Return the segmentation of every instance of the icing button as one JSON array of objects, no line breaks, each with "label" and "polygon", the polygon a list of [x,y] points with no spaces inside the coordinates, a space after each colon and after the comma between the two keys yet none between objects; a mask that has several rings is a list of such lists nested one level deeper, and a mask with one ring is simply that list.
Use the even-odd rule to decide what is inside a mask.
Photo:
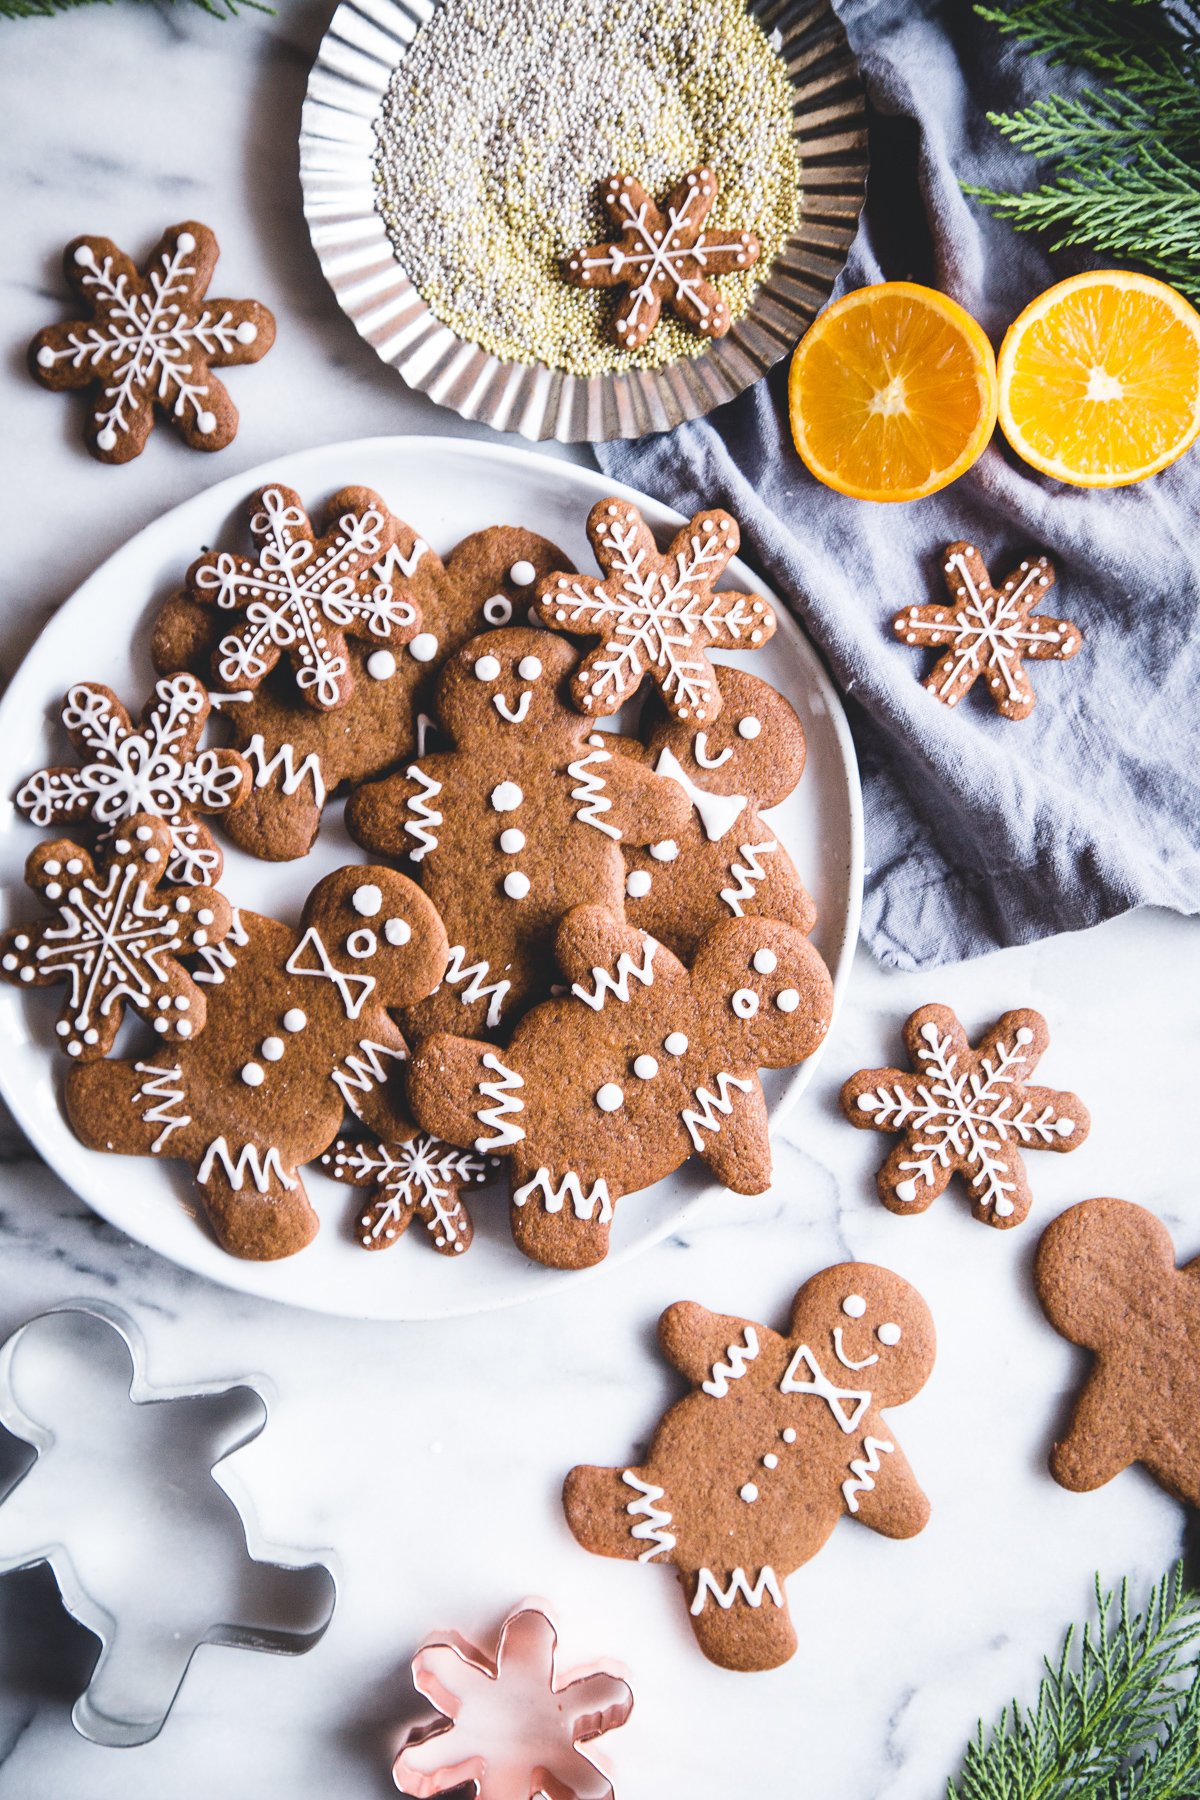
[{"label": "icing button", "polygon": [[376,680],[388,680],[396,673],[397,665],[396,659],[392,651],[380,649],[370,653],[366,663],[366,668],[369,675]]},{"label": "icing button", "polygon": [[520,559],[511,566],[509,573],[509,578],[514,585],[523,587],[531,585],[536,577],[536,570],[534,565],[526,559]]},{"label": "icing button", "polygon": [[241,1076],[244,1083],[251,1087],[261,1086],[265,1078],[265,1073],[260,1064],[251,1061],[246,1063],[241,1070]]},{"label": "icing button", "polygon": [[433,660],[437,654],[439,645],[437,637],[433,634],[428,632],[423,632],[416,635],[409,643],[407,647],[410,655],[419,662],[427,663]]}]

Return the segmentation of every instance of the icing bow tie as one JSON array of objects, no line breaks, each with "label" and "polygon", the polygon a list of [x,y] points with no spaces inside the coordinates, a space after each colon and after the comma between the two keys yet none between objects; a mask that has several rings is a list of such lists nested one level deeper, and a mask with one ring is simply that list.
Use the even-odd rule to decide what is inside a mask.
[{"label": "icing bow tie", "polygon": [[[795,1352],[779,1385],[780,1393],[811,1394],[827,1403],[842,1432],[848,1435],[855,1431],[871,1400],[871,1391],[841,1389],[824,1373],[810,1348],[803,1344]],[[807,1380],[796,1380],[796,1372],[801,1363],[806,1367],[811,1378]],[[855,1402],[848,1411],[845,1402]]]},{"label": "icing bow tie", "polygon": [[699,786],[692,780],[669,747],[663,747],[655,765],[655,772],[675,781],[687,794],[710,841],[718,840],[731,830],[747,804],[745,796],[714,794]]}]

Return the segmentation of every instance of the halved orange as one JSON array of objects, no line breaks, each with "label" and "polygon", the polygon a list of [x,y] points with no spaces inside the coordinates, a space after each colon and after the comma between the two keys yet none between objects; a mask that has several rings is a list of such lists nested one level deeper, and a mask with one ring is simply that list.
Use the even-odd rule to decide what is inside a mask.
[{"label": "halved orange", "polygon": [[1004,337],[999,360],[999,417],[1003,432],[1016,453],[1038,470],[1083,488],[1117,486],[1139,482],[1175,461],[1200,434],[1200,314],[1171,286],[1145,275],[1117,270],[1079,274],[1051,287],[1021,313]]},{"label": "halved orange", "polygon": [[991,436],[996,420],[996,366],[992,347],[980,326],[960,305],[935,290],[905,281],[869,286],[846,295],[817,318],[795,349],[789,377],[789,411],[796,449],[814,477],[845,495],[879,501],[906,501],[930,495],[952,482],[975,462]]}]

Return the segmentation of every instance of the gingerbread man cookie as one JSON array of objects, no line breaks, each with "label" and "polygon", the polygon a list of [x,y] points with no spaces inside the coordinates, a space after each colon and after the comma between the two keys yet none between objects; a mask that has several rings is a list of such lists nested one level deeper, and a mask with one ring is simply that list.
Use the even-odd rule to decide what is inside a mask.
[{"label": "gingerbread man cookie", "polygon": [[915,1397],[929,1377],[935,1356],[934,1325],[923,1299],[908,1283],[885,1269],[862,1262],[828,1268],[805,1283],[796,1296],[788,1335],[686,1302],[669,1307],[659,1322],[659,1340],[666,1357],[696,1390],[666,1411],[644,1462],[627,1468],[575,1467],[566,1479],[564,1504],[568,1525],[584,1548],[613,1558],[673,1564],[688,1604],[691,1625],[704,1655],[722,1667],[747,1671],[772,1669],[789,1659],[797,1645],[783,1586],[787,1575],[815,1556],[846,1513],[886,1537],[915,1536],[927,1522],[930,1507],[883,1412]]},{"label": "gingerbread man cookie", "polygon": [[626,915],[630,922],[658,939],[688,962],[705,933],[724,919],[752,915],[785,921],[807,934],[816,923],[816,909],[789,856],[759,809],[779,805],[797,785],[804,767],[806,744],[802,726],[791,704],[765,682],[736,668],[724,667],[718,672],[722,704],[716,723],[699,729],[660,710],[650,724],[646,757],[656,772],[677,781],[692,802],[692,813],[682,834],[644,849],[627,846]]},{"label": "gingerbread man cookie", "polygon": [[570,991],[527,1012],[503,1051],[483,1041],[435,1033],[420,1045],[409,1068],[409,1103],[418,1122],[441,1138],[510,1158],[511,1226],[517,1245],[534,1260],[564,1269],[588,1266],[605,1257],[615,1202],[621,1195],[646,1187],[698,1153],[721,1183],[739,1193],[761,1193],[772,1179],[766,1108],[757,1070],[790,1066],[812,1055],[828,1030],[833,994],[827,969],[803,934],[777,921],[737,918],[715,928],[702,943],[689,972],[665,947],[602,908],[589,906],[568,911],[555,934],[554,953]]},{"label": "gingerbread man cookie", "polygon": [[289,665],[297,695],[313,708],[332,710],[345,706],[355,685],[347,650],[347,634],[394,653],[418,631],[417,613],[395,583],[378,573],[381,561],[391,573],[387,554],[393,543],[392,518],[377,494],[365,487],[345,487],[330,500],[325,532],[318,536],[296,492],[274,482],[257,491],[248,501],[249,529],[256,546],[253,555],[209,550],[195,561],[186,575],[190,598],[236,617],[219,642],[213,661],[217,684],[230,692],[253,691],[282,659]]},{"label": "gingerbread man cookie", "polygon": [[840,1101],[845,1118],[859,1128],[901,1134],[901,1139],[877,1173],[880,1200],[896,1214],[925,1211],[958,1171],[968,1183],[975,1218],[1002,1229],[1019,1225],[1030,1210],[1031,1197],[1021,1152],[1027,1150],[1070,1151],[1085,1142],[1091,1124],[1087,1110],[1075,1094],[1031,1085],[1030,1078],[1050,1039],[1045,1019],[1031,1008],[1009,1011],[972,1049],[961,1024],[951,1009],[935,1004],[919,1008],[907,1021],[902,1035],[915,1071],[888,1068],[860,1071],[843,1084]]},{"label": "gingerbread man cookie", "polygon": [[[227,833],[247,853],[270,860],[289,860],[307,854],[318,832],[325,804],[343,782],[364,780],[423,753],[433,730],[433,691],[446,658],[478,631],[525,617],[536,576],[563,564],[562,552],[548,541],[516,527],[491,527],[462,541],[445,564],[412,528],[393,516],[391,547],[372,570],[377,584],[416,612],[420,627],[399,652],[351,640],[347,651],[354,680],[348,703],[333,712],[318,711],[299,700],[289,668],[280,665],[255,689],[213,696],[229,739],[249,761],[254,782],[245,803],[225,821]],[[165,604],[156,620],[152,649],[155,666],[165,671],[186,668],[208,678],[222,625],[210,610],[179,594]]]},{"label": "gingerbread man cookie", "polygon": [[83,682],[69,689],[60,716],[80,765],[40,769],[27,780],[16,794],[16,805],[39,827],[88,819],[100,828],[100,844],[107,844],[139,812],[165,818],[171,828],[172,847],[164,879],[193,885],[217,880],[224,860],[211,832],[196,814],[226,813],[244,802],[252,776],[245,759],[234,750],[198,747],[211,708],[203,682],[190,673],[173,673],[159,680],[137,726],[113,692],[101,683]]},{"label": "gingerbread man cookie", "polygon": [[333,1143],[348,1111],[384,1140],[411,1132],[398,1078],[408,1050],[387,1009],[407,1005],[437,985],[446,962],[446,940],[440,921],[426,897],[404,877],[383,868],[347,867],[325,877],[309,894],[298,928],[242,910],[230,938],[197,978],[208,985],[208,1027],[202,1036],[138,1059],[97,1063],[73,1071],[66,1087],[66,1112],[78,1138],[93,1150],[181,1159],[192,1166],[217,1240],[230,1254],[255,1259],[279,1258],[305,1247],[319,1228],[298,1171]]},{"label": "gingerbread man cookie", "polygon": [[1048,1225],[1039,1243],[1034,1270],[1035,1287],[1048,1320],[1061,1335],[1093,1353],[1093,1365],[1073,1408],[1066,1434],[1053,1447],[1049,1468],[1059,1484],[1078,1493],[1101,1487],[1134,1462],[1141,1462],[1160,1485],[1192,1508],[1200,1508],[1200,1257],[1179,1268],[1169,1231],[1150,1211],[1119,1199],[1098,1197],[1072,1207]]},{"label": "gingerbread man cookie", "polygon": [[552,947],[557,924],[568,907],[589,902],[620,913],[625,879],[622,842],[652,843],[683,829],[690,805],[678,785],[659,778],[634,758],[590,740],[588,726],[567,704],[567,678],[576,661],[570,645],[537,629],[513,627],[474,638],[446,664],[437,687],[436,718],[455,749],[417,758],[389,778],[357,788],[346,807],[346,828],[363,847],[405,861],[439,910],[451,941],[450,959],[442,991],[405,1017],[405,1029],[416,1039],[436,1030],[495,1031],[548,992],[553,978]]},{"label": "gingerbread man cookie", "polygon": [[587,518],[587,534],[604,575],[600,578],[559,572],[538,582],[535,612],[549,629],[600,639],[572,675],[571,692],[576,708],[595,717],[614,714],[650,674],[667,708],[682,722],[697,726],[712,722],[720,709],[721,695],[707,653],[710,649],[757,649],[775,633],[775,617],[767,603],[756,595],[713,589],[741,543],[738,522],[720,508],[705,509],[677,532],[665,553],[660,553],[653,534],[632,503],[614,498],[598,501]]},{"label": "gingerbread man cookie", "polygon": [[85,432],[88,449],[97,460],[112,464],[125,463],[140,454],[153,427],[156,409],[169,419],[190,448],[218,451],[232,441],[238,425],[238,411],[213,369],[258,361],[273,345],[276,324],[270,310],[253,300],[205,299],[219,253],[216,237],[206,226],[192,220],[165,230],[143,273],[107,237],[77,237],[64,250],[65,280],[89,309],[90,318],[47,327],[32,340],[28,361],[34,377],[50,390],[88,389],[91,408]]},{"label": "gingerbread man cookie", "polygon": [[219,947],[231,928],[231,909],[222,895],[208,886],[169,887],[163,884],[173,841],[169,824],[146,813],[130,817],[97,864],[85,848],[67,839],[40,844],[28,858],[25,878],[54,918],[14,927],[0,935],[0,977],[14,985],[39,987],[64,982],[69,988],[55,1029],[65,1053],[83,1064],[105,1056],[112,1047],[128,1004],[164,1039],[177,1046],[190,1042],[203,1031],[206,1019],[205,995],[179,960]]}]

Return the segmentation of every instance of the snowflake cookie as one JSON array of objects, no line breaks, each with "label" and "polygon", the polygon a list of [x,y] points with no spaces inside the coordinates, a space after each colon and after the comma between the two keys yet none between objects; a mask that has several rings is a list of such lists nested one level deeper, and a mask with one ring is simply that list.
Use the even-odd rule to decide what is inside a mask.
[{"label": "snowflake cookie", "polygon": [[86,429],[87,447],[100,462],[124,463],[140,454],[153,427],[155,407],[171,419],[190,448],[218,451],[235,437],[238,411],[212,369],[258,361],[272,346],[276,329],[272,313],[254,300],[205,299],[218,256],[217,238],[206,226],[190,221],[166,230],[142,274],[109,238],[86,236],[73,240],[64,251],[65,279],[90,310],[92,317],[46,328],[33,339],[29,354],[31,371],[43,385],[55,391],[89,388],[91,408]]},{"label": "snowflake cookie", "polygon": [[431,904],[410,881],[389,869],[345,866],[322,879],[308,895],[298,928],[240,910],[226,943],[210,954],[196,979],[207,986],[208,1028],[201,1037],[172,1046],[172,1052],[72,1069],[65,1095],[68,1118],[79,1140],[94,1150],[183,1160],[193,1169],[216,1239],[230,1254],[264,1261],[302,1250],[319,1228],[298,1171],[333,1144],[348,1113],[385,1142],[407,1138],[412,1129],[398,1078],[409,1051],[388,1010],[408,1005],[437,985],[446,963],[446,936]]},{"label": "snowflake cookie", "polygon": [[1024,666],[1025,660],[1070,659],[1082,646],[1082,632],[1068,620],[1032,616],[1055,582],[1054,568],[1046,556],[1023,560],[996,590],[978,549],[966,542],[948,545],[942,569],[951,601],[904,608],[894,619],[894,631],[905,643],[946,648],[923,685],[939,700],[953,708],[982,675],[999,714],[1015,721],[1031,714],[1037,701]]},{"label": "snowflake cookie", "polygon": [[828,1268],[805,1283],[795,1298],[788,1335],[686,1302],[669,1307],[659,1321],[659,1343],[669,1361],[695,1389],[660,1420],[645,1462],[626,1468],[576,1467],[563,1488],[567,1522],[584,1549],[611,1557],[673,1565],[683,1590],[693,1631],[704,1654],[722,1667],[746,1671],[769,1670],[790,1659],[797,1641],[783,1588],[785,1577],[816,1555],[845,1514],[889,1538],[911,1538],[928,1522],[929,1505],[883,1412],[918,1394],[934,1366],[935,1332],[925,1301],[908,1283],[885,1269],[860,1262]]},{"label": "snowflake cookie", "polygon": [[485,1181],[496,1160],[452,1146],[413,1128],[407,1137],[394,1136],[387,1142],[367,1137],[341,1138],[321,1158],[321,1165],[333,1179],[366,1192],[353,1208],[353,1234],[365,1250],[389,1249],[417,1217],[422,1220],[438,1253],[451,1256],[463,1253],[472,1243],[473,1225],[460,1191],[464,1186]]},{"label": "snowflake cookie", "polygon": [[65,981],[69,987],[56,1028],[63,1050],[83,1064],[105,1056],[112,1046],[128,1003],[162,1038],[175,1045],[191,1044],[203,1031],[206,1019],[205,994],[178,959],[218,947],[231,929],[230,905],[213,887],[161,887],[172,850],[172,832],[165,820],[139,813],[111,841],[97,866],[86,848],[66,839],[44,843],[33,851],[26,864],[25,881],[42,899],[54,918],[14,927],[0,935],[0,977],[14,985],[45,986]]},{"label": "snowflake cookie", "polygon": [[78,683],[66,694],[61,713],[62,724],[81,760],[79,766],[43,768],[27,779],[16,795],[16,805],[38,827],[89,820],[99,827],[104,845],[137,814],[146,813],[168,821],[173,843],[164,878],[172,883],[200,884],[217,880],[224,861],[211,833],[195,814],[225,813],[242,803],[250,786],[251,772],[246,760],[234,750],[198,747],[211,707],[203,682],[189,673],[173,673],[159,680],[137,726],[113,692],[101,683]]},{"label": "snowflake cookie", "polygon": [[535,629],[511,627],[473,638],[446,663],[437,686],[435,718],[454,748],[419,757],[384,779],[355,789],[344,818],[351,835],[368,850],[405,860],[444,919],[452,946],[443,989],[404,1018],[405,1030],[416,1040],[434,1030],[497,1031],[523,1008],[548,995],[554,977],[552,948],[556,927],[567,908],[588,902],[621,911],[625,877],[622,842],[657,843],[683,828],[690,806],[681,790],[596,733],[568,704],[565,689],[576,655],[565,641]]},{"label": "snowflake cookie", "polygon": [[624,1676],[610,1666],[597,1664],[559,1678],[556,1670],[557,1630],[543,1608],[527,1603],[504,1620],[493,1661],[454,1633],[428,1640],[412,1660],[413,1686],[443,1716],[438,1722],[410,1729],[392,1770],[397,1788],[419,1800],[468,1789],[478,1800],[534,1800],[534,1796],[552,1796],[554,1800],[614,1800],[611,1782],[582,1746],[623,1725],[632,1711],[633,1697]]},{"label": "snowflake cookie", "polygon": [[612,315],[610,330],[615,343],[628,350],[641,350],[656,328],[664,306],[686,325],[707,338],[723,337],[733,321],[728,303],[709,279],[713,275],[746,270],[757,261],[761,248],[754,233],[732,227],[706,231],[703,224],[717,200],[718,180],[709,167],[689,171],[659,206],[633,176],[615,173],[603,185],[600,198],[620,234],[614,242],[592,245],[567,255],[561,265],[564,278],[572,286],[594,289],[624,288],[626,292]]},{"label": "snowflake cookie", "polygon": [[501,1052],[488,1042],[437,1033],[421,1042],[409,1067],[408,1099],[419,1125],[445,1140],[510,1159],[511,1229],[518,1247],[537,1262],[568,1269],[589,1266],[605,1257],[616,1200],[663,1177],[697,1153],[721,1183],[739,1193],[762,1193],[772,1179],[766,1105],[757,1070],[792,1066],[813,1054],[828,1029],[833,995],[827,969],[803,934],[778,921],[733,918],[707,934],[689,971],[662,945],[601,907],[583,906],[567,912],[554,936],[554,953],[569,991],[528,1011]]},{"label": "snowflake cookie", "polygon": [[626,915],[630,923],[657,938],[687,963],[707,931],[727,918],[751,915],[785,921],[807,934],[816,923],[816,909],[782,843],[760,810],[780,804],[792,791],[802,775],[806,752],[804,730],[791,704],[764,681],[731,666],[717,672],[722,705],[716,725],[698,729],[657,708],[648,718],[647,759],[656,772],[678,782],[690,799],[693,810],[682,833],[644,849],[626,845]]},{"label": "snowflake cookie", "polygon": [[665,553],[659,553],[654,536],[635,506],[619,499],[603,499],[592,508],[587,523],[588,536],[604,575],[599,578],[560,572],[539,581],[535,612],[549,629],[602,639],[572,675],[571,692],[576,707],[595,716],[612,715],[638,688],[649,672],[670,712],[682,722],[701,726],[717,717],[722,699],[706,652],[711,649],[757,649],[775,633],[775,617],[767,603],[753,594],[712,590],[741,543],[737,522],[719,507],[702,511],[675,535]]},{"label": "snowflake cookie", "polygon": [[[342,783],[363,781],[423,754],[434,727],[434,690],[442,665],[471,635],[524,616],[537,576],[562,565],[562,553],[546,540],[517,527],[491,527],[460,542],[445,564],[413,528],[393,516],[391,547],[373,569],[379,583],[416,610],[421,627],[398,651],[351,639],[347,648],[354,682],[347,704],[333,712],[320,711],[299,700],[289,667],[281,662],[257,688],[212,696],[229,740],[249,761],[254,779],[245,803],[223,820],[226,833],[246,853],[269,860],[289,860],[307,854],[316,836],[326,804]],[[221,616],[178,593],[164,604],[155,621],[151,653],[156,667],[164,671],[186,668],[208,680],[222,627]]]},{"label": "snowflake cookie", "polygon": [[1153,1213],[1116,1198],[1096,1198],[1072,1207],[1048,1225],[1039,1243],[1033,1276],[1041,1305],[1054,1329],[1092,1354],[1094,1360],[1064,1436],[1053,1447],[1049,1466],[1055,1479],[1067,1489],[1083,1493],[1102,1486],[1134,1462],[1141,1462],[1162,1487],[1192,1508],[1200,1508],[1200,1408],[1197,1404],[1197,1347],[1200,1343],[1200,1258],[1178,1268],[1171,1236]]},{"label": "snowflake cookie", "polygon": [[902,1035],[915,1072],[892,1068],[861,1071],[845,1082],[840,1095],[844,1116],[856,1127],[903,1135],[878,1172],[877,1187],[883,1204],[898,1214],[924,1211],[943,1190],[956,1170],[967,1180],[975,1218],[1002,1229],[1019,1225],[1029,1211],[1031,1197],[1021,1152],[1038,1149],[1066,1152],[1079,1147],[1087,1137],[1090,1121],[1086,1108],[1074,1094],[1031,1085],[1030,1078],[1050,1039],[1046,1022],[1039,1013],[1024,1008],[1007,1012],[973,1050],[957,1017],[949,1008],[934,1004],[917,1009],[906,1022]]},{"label": "snowflake cookie", "polygon": [[231,632],[220,639],[213,661],[219,683],[229,691],[254,690],[284,656],[300,697],[313,708],[332,710],[346,705],[354,686],[347,653],[347,633],[395,653],[417,633],[420,619],[401,589],[378,572],[393,543],[393,519],[375,492],[363,487],[345,487],[329,501],[325,534],[318,537],[296,492],[273,483],[257,491],[248,501],[249,527],[257,552],[249,556],[227,551],[206,552],[188,569],[187,590],[193,600],[242,616]]}]

